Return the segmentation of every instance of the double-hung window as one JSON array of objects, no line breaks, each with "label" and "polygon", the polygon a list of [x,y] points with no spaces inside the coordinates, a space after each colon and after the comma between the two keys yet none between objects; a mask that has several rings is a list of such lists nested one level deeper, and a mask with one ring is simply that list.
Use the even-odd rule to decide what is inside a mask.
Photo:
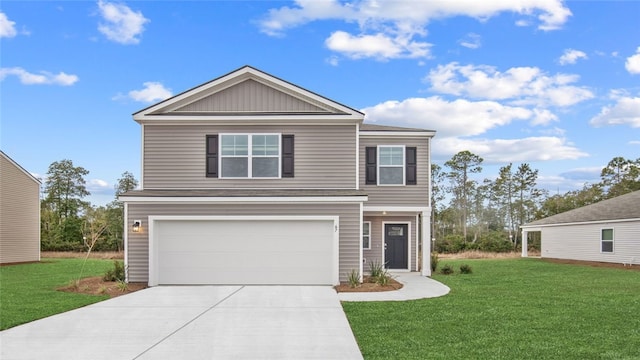
[{"label": "double-hung window", "polygon": [[281,155],[280,148],[280,134],[220,134],[220,166],[221,178],[280,178],[280,159]]},{"label": "double-hung window", "polygon": [[378,185],[405,185],[405,147],[401,145],[397,146],[378,146]]},{"label": "double-hung window", "polygon": [[601,229],[601,252],[604,253],[613,253],[614,247],[614,231],[611,227],[607,229]]}]

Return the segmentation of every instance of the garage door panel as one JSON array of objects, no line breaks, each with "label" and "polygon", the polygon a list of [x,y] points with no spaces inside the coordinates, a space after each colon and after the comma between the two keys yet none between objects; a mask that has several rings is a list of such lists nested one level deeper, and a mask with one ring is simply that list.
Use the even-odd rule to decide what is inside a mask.
[{"label": "garage door panel", "polygon": [[279,220],[164,220],[155,222],[154,233],[157,278],[159,284],[333,284],[336,265],[337,243],[334,237],[334,227],[333,220]]}]

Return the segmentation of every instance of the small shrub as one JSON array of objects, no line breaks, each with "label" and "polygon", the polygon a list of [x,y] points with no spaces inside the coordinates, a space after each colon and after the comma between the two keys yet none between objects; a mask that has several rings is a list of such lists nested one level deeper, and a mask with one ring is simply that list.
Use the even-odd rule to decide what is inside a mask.
[{"label": "small shrub", "polygon": [[104,282],[105,281],[123,281],[124,283],[125,277],[125,270],[123,262],[116,260],[114,260],[114,264],[113,268],[108,270],[103,277]]},{"label": "small shrub", "polygon": [[382,263],[378,261],[374,260],[369,263],[370,276],[372,280],[374,280],[383,275],[386,271]]},{"label": "small shrub", "polygon": [[360,275],[358,271],[354,269],[352,269],[350,273],[348,275],[348,283],[351,288],[354,288],[359,286],[360,284]]},{"label": "small shrub", "polygon": [[439,259],[438,253],[434,253],[431,253],[431,261],[430,263],[431,271],[434,272],[437,270]]},{"label": "small shrub", "polygon": [[108,288],[107,286],[103,285],[101,285],[98,290],[98,293],[101,294],[105,294],[107,292]]},{"label": "small shrub", "polygon": [[116,285],[118,289],[122,292],[124,292],[128,290],[128,285],[125,281],[119,280],[118,280]]},{"label": "small shrub", "polygon": [[466,264],[462,264],[461,266],[460,264],[460,270],[461,274],[470,274],[472,273],[472,269],[471,266]]},{"label": "small shrub", "polygon": [[446,264],[441,268],[440,273],[444,275],[449,275],[454,273],[454,270],[452,266],[448,264]]},{"label": "small shrub", "polygon": [[388,285],[391,279],[391,277],[388,272],[387,269],[383,269],[381,274],[375,278],[375,283],[381,286],[383,286]]}]

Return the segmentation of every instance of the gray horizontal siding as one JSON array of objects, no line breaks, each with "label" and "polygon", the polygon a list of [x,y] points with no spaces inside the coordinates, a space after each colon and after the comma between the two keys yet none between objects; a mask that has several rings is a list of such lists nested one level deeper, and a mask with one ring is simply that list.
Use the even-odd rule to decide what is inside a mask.
[{"label": "gray horizontal siding", "polygon": [[313,112],[327,112],[327,111],[307,101],[303,101],[295,97],[254,80],[249,79],[230,87],[181,107],[175,111],[184,112],[222,112],[226,113],[233,112],[292,112],[296,113]]},{"label": "gray horizontal siding", "polygon": [[0,156],[0,263],[32,262],[40,260],[39,184],[3,156]]},{"label": "gray horizontal siding", "polygon": [[[373,138],[361,137],[360,142],[360,188],[365,190],[369,197],[366,206],[406,206],[429,207],[429,178],[430,174],[429,165],[429,151],[427,139],[423,138]],[[395,186],[387,186],[365,185],[365,148],[379,145],[403,145],[411,147],[413,146],[417,147],[417,185]]]},{"label": "gray horizontal siding", "polygon": [[[621,222],[594,224],[550,226],[542,228],[541,256],[547,258],[570,259],[586,261],[621,263],[628,263],[633,260],[634,264],[640,264],[640,221]],[[614,228],[614,253],[601,253],[601,231],[605,228]]]},{"label": "gray horizontal siding", "polygon": [[402,223],[410,222],[410,229],[411,233],[410,244],[410,248],[411,256],[409,260],[411,271],[417,271],[417,263],[416,259],[417,251],[417,244],[416,239],[418,230],[415,216],[367,216],[365,212],[363,221],[371,221],[371,250],[363,250],[363,256],[366,260],[364,268],[364,273],[369,273],[369,267],[372,262],[376,262],[381,263],[383,257],[384,241],[383,236],[384,232],[383,227],[383,223],[391,223],[395,222]]},{"label": "gray horizontal siding", "polygon": [[147,282],[149,265],[148,216],[157,215],[183,216],[188,215],[213,216],[219,215],[234,216],[263,215],[276,216],[280,215],[297,216],[339,216],[340,220],[339,247],[339,269],[340,281],[346,281],[347,274],[353,269],[359,270],[360,216],[360,209],[359,204],[129,204],[127,224],[131,224],[135,218],[143,220],[142,232],[134,233],[129,230],[127,247],[128,255],[128,278],[130,282]]},{"label": "gray horizontal siding", "polygon": [[[203,125],[193,126],[156,126],[146,125],[144,129],[143,182],[144,189],[200,189],[233,188],[355,188],[355,151],[356,131],[355,126],[207,126]],[[278,179],[243,179],[237,180],[210,178],[205,177],[205,135],[221,133],[272,133],[293,134],[295,138],[295,177]]]}]

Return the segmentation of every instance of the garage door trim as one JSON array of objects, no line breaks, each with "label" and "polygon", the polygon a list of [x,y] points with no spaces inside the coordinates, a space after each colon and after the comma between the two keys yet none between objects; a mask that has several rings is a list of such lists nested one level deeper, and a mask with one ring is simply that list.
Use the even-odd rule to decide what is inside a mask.
[{"label": "garage door trim", "polygon": [[153,286],[158,285],[158,245],[154,228],[157,222],[162,221],[178,221],[182,220],[189,221],[249,221],[253,220],[260,221],[332,221],[334,227],[332,243],[332,272],[331,277],[336,285],[339,283],[339,216],[183,216],[159,215],[157,216],[148,216],[149,226],[148,230],[149,238],[149,286]]}]

